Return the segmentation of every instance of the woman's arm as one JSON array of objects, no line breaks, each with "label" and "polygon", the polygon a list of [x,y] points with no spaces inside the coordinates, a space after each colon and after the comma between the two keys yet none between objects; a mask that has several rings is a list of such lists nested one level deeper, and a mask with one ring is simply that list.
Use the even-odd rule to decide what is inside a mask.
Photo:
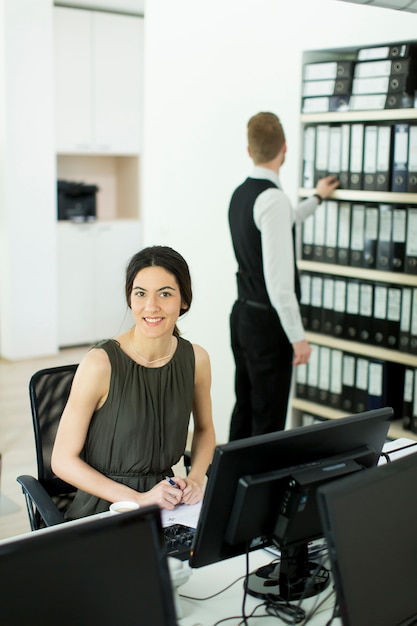
[{"label": "woman's arm", "polygon": [[100,349],[93,349],[87,353],[77,369],[68,401],[61,418],[54,445],[51,462],[52,468],[55,474],[73,486],[104,500],[111,502],[126,500],[132,500],[143,506],[151,504],[157,504],[163,508],[172,509],[178,502],[181,496],[178,489],[171,486],[167,481],[163,481],[151,490],[144,493],[140,493],[129,487],[107,477],[83,461],[80,456],[84,446],[89,426],[94,412],[103,405],[107,397],[110,381],[111,367],[106,352]]},{"label": "woman's arm", "polygon": [[191,471],[185,479],[187,485],[183,492],[182,502],[189,504],[194,504],[202,499],[206,473],[212,459],[215,443],[215,434],[212,416],[212,407],[210,391],[211,387],[211,368],[208,353],[200,345],[193,345],[195,356],[195,379],[193,409],[194,430],[191,451]]}]

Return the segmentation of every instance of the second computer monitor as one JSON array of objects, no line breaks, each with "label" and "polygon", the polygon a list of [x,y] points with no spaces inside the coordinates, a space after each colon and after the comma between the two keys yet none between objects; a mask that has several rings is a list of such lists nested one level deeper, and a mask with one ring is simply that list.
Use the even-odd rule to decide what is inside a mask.
[{"label": "second computer monitor", "polygon": [[323,522],[324,533],[328,543],[341,620],[344,626],[368,626],[373,623],[382,626],[394,626],[417,624],[417,535],[416,531],[417,503],[415,492],[417,481],[417,454],[415,453],[374,469],[361,476],[352,476],[322,487],[318,491],[318,500]]},{"label": "second computer monitor", "polygon": [[[297,560],[300,556],[299,547],[305,547],[307,542],[323,535],[315,495],[318,485],[343,475],[374,466],[377,462],[384,444],[393,412],[391,408],[384,408],[312,425],[231,442],[216,448],[198,526],[196,531],[190,563],[191,567],[199,567],[244,553],[275,541],[283,551],[295,546]],[[305,551],[301,556],[305,561]]]}]

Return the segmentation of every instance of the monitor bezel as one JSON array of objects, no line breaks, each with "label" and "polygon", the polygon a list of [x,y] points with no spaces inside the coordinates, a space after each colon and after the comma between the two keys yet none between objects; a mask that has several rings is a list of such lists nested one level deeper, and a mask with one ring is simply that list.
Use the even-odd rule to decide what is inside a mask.
[{"label": "monitor bezel", "polygon": [[[225,538],[233,507],[238,481],[245,476],[266,473],[339,455],[367,444],[375,451],[368,452],[364,461],[367,468],[376,464],[385,441],[393,414],[391,406],[369,411],[332,420],[328,420],[307,426],[267,434],[230,442],[216,447],[198,525],[196,531],[189,562],[191,567],[196,568],[243,554],[248,550],[248,542],[243,542],[232,545],[227,542]],[[250,546],[251,550],[267,545],[264,539],[254,540]],[[298,458],[294,459],[294,454],[299,454]]]},{"label": "monitor bezel", "polygon": [[[120,514],[101,514],[64,523],[0,542],[0,575],[3,581],[0,590],[2,623],[12,626],[29,623],[33,626],[51,626],[57,623],[67,626],[83,622],[99,623],[103,626],[137,624],[147,626],[150,615],[161,626],[177,626],[175,604],[159,507],[153,505]],[[155,611],[150,597],[155,589]]]},{"label": "monitor bezel", "polygon": [[[413,496],[417,477],[417,453],[414,452],[379,467],[375,467],[361,476],[349,476],[331,484],[321,486],[316,493],[324,534],[329,550],[330,562],[338,601],[340,618],[344,626],[361,625],[366,626],[370,623],[403,625],[416,623],[417,613],[417,598],[413,591],[417,579],[414,556],[417,545],[414,520],[417,512],[416,500]],[[378,594],[378,607],[368,600]]]}]

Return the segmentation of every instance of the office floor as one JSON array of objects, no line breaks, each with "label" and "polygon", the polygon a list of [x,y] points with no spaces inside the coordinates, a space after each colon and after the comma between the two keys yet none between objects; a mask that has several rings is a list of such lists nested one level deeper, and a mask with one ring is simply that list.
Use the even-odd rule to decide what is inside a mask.
[{"label": "office floor", "polygon": [[2,456],[0,483],[0,539],[30,531],[24,498],[19,485],[16,481],[16,477],[21,474],[31,474],[36,476],[36,462],[34,442],[28,392],[29,379],[33,373],[43,368],[72,363],[78,363],[86,351],[86,347],[61,350],[57,356],[13,362],[0,359],[0,452]]}]

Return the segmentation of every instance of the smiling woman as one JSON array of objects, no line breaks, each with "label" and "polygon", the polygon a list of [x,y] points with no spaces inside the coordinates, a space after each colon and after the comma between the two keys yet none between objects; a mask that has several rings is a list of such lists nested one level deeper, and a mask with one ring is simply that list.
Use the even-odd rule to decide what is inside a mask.
[{"label": "smiling woman", "polygon": [[139,363],[144,363],[148,366],[166,361],[171,358],[177,346],[177,340],[180,334],[176,325],[177,318],[189,309],[192,299],[191,279],[187,265],[182,257],[173,250],[166,247],[151,247],[143,250],[132,258],[127,269],[126,284],[126,298],[136,324],[131,330],[128,337],[129,348],[133,351],[135,360],[139,359]]},{"label": "smiling woman", "polygon": [[[177,325],[178,318],[190,308],[192,297],[191,279],[187,263],[180,254],[168,247],[154,246],[137,252],[127,266],[125,290],[127,303],[131,309],[134,325],[129,331],[115,338],[101,342],[85,355],[77,370],[70,396],[59,426],[52,458],[54,473],[79,489],[67,512],[67,518],[71,519],[105,511],[111,502],[129,499],[141,505],[158,504],[161,508],[172,509],[179,502],[193,504],[201,500],[206,470],[211,460],[215,441],[210,398],[211,374],[209,356],[204,349],[181,338]],[[187,477],[174,476],[172,469],[184,453],[191,413],[195,424],[192,445],[192,469]],[[164,479],[167,475],[173,476],[174,486]]]}]

